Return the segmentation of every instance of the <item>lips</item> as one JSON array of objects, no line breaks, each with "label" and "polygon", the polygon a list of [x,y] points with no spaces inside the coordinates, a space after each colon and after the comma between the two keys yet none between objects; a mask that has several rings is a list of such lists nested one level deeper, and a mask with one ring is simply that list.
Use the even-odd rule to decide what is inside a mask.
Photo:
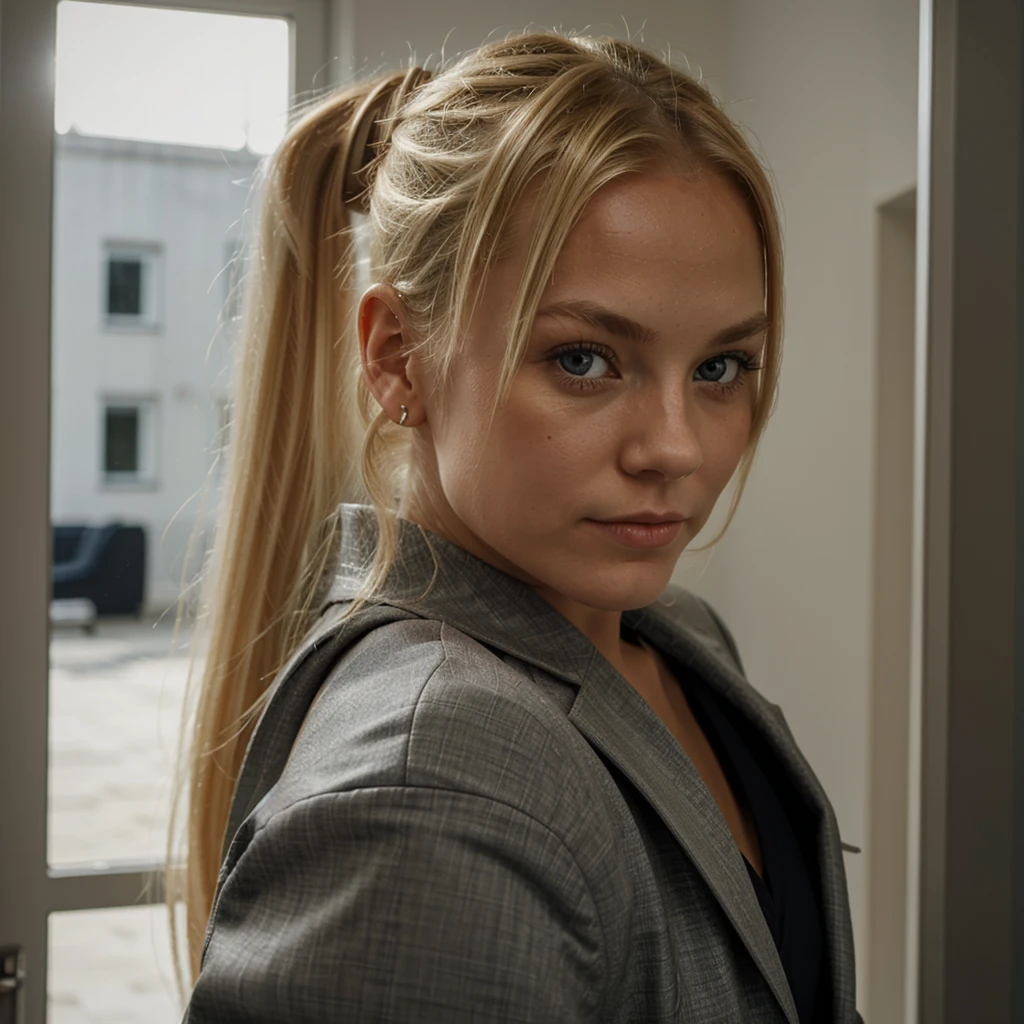
[{"label": "lips", "polygon": [[670,543],[678,536],[684,521],[680,519],[663,520],[659,522],[617,521],[607,521],[589,520],[591,524],[608,538],[620,544],[635,548],[655,548],[664,546]]},{"label": "lips", "polygon": [[686,517],[678,513],[659,513],[644,511],[609,519],[597,519],[596,522],[615,523],[639,523],[656,525],[663,523],[683,521]]}]

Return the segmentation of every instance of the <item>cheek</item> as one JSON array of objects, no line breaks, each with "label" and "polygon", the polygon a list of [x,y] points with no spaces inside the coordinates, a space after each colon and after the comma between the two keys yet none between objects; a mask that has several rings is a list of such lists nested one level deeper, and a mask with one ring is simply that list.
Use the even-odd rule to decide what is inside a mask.
[{"label": "cheek", "polygon": [[449,500],[477,525],[515,532],[527,528],[543,531],[552,527],[551,518],[561,521],[567,503],[578,499],[582,490],[597,477],[607,457],[607,448],[595,433],[593,424],[585,424],[580,416],[567,416],[563,409],[544,408],[543,403],[527,402],[513,392],[507,405],[497,413],[489,438],[484,438],[488,408],[485,404],[478,415],[460,421],[458,438],[450,434],[448,466],[442,466],[442,477]]},{"label": "cheek", "polygon": [[735,471],[749,440],[752,417],[751,411],[745,408],[736,410],[734,414],[723,418],[715,423],[705,436],[705,462],[709,471],[707,475],[718,493],[722,490]]},{"label": "cheek", "polygon": [[519,502],[526,500],[535,507],[554,504],[577,488],[579,481],[592,478],[600,458],[600,447],[593,435],[593,430],[560,416],[548,414],[534,408],[518,409],[510,405],[505,416],[499,414],[482,463],[496,493],[502,493]]},{"label": "cheek", "polygon": [[432,429],[433,454],[441,487],[448,502],[457,509],[459,503],[465,503],[466,492],[478,477],[476,467],[484,465],[485,454],[483,442],[487,408],[472,380],[467,380],[463,373],[453,376],[445,396],[446,415],[438,414]]}]

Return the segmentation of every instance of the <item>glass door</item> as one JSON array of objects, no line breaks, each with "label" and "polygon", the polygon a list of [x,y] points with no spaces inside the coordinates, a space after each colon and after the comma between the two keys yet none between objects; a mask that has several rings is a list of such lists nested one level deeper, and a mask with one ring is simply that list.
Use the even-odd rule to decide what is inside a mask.
[{"label": "glass door", "polygon": [[255,171],[283,134],[292,104],[328,86],[327,4],[321,0],[223,2],[174,4],[4,0],[0,61],[0,338],[4,528],[0,548],[3,665],[0,671],[0,770],[5,798],[0,823],[0,970],[0,1022],[16,999],[26,1024],[82,1024],[95,1021],[161,1024],[179,1021],[162,878],[177,733],[191,651],[186,615],[176,630],[177,612],[194,588],[217,498],[217,459],[228,425],[232,346]]}]

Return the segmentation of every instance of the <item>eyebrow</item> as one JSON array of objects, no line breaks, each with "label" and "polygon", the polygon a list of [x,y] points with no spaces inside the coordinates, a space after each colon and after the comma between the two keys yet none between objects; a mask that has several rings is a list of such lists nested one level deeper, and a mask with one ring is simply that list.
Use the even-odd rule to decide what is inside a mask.
[{"label": "eyebrow", "polygon": [[[570,318],[642,345],[651,345],[659,336],[653,329],[587,300],[567,300],[549,305],[538,311],[537,317]],[[719,332],[711,341],[716,345],[731,344],[763,332],[770,326],[770,321],[764,312],[760,312]]]}]

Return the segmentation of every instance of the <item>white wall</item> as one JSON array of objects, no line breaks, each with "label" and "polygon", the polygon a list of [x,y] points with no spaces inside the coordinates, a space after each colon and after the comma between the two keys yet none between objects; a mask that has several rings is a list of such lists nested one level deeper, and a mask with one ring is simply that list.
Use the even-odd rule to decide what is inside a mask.
[{"label": "white wall", "polygon": [[447,58],[480,44],[486,38],[529,29],[588,30],[595,34],[642,39],[656,53],[671,47],[673,54],[686,56],[696,72],[699,66],[713,91],[719,92],[727,58],[728,4],[711,0],[672,2],[665,0],[637,0],[626,5],[619,0],[527,0],[513,4],[505,0],[447,0],[443,3],[379,2],[372,0],[331,0],[338,41],[334,53],[344,55],[336,75],[354,67],[360,72],[406,66],[411,51],[421,63],[429,59],[432,68],[442,50]]},{"label": "white wall", "polygon": [[[716,553],[682,564],[678,579],[707,595],[723,611],[738,638],[751,681],[784,707],[795,735],[830,796],[845,840],[868,851],[870,722],[877,284],[876,279],[876,208],[914,185],[916,173],[917,0],[864,0],[842,3],[807,0],[732,0],[726,80],[727,110],[753,133],[774,174],[783,207],[787,272],[787,324],[780,400],[736,519]],[[866,855],[846,855],[858,959],[859,1005],[868,1005]]]}]

